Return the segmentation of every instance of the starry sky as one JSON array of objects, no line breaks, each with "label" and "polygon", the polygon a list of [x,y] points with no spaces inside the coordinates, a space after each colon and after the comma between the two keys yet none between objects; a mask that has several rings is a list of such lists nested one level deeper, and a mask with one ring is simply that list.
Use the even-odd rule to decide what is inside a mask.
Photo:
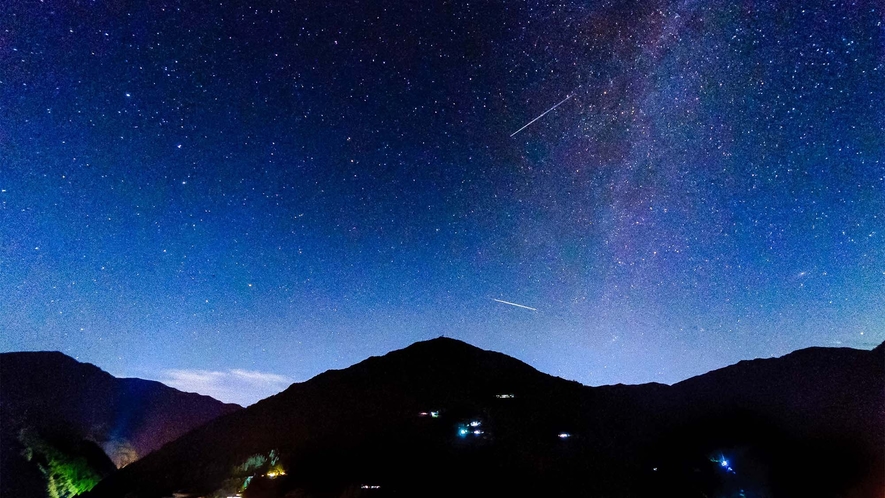
[{"label": "starry sky", "polygon": [[121,376],[138,376],[248,404],[293,382],[422,340],[445,335],[517,357],[541,370],[590,385],[676,381],[744,359],[773,356],[812,345],[870,348],[885,340],[885,31],[881,6],[871,1],[682,0],[520,1],[165,1],[8,0],[0,9],[0,351],[58,350]]}]

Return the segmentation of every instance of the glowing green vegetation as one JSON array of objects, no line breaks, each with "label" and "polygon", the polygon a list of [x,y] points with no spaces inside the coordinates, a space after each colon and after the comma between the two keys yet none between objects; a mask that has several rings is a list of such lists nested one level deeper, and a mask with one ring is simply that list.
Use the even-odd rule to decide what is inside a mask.
[{"label": "glowing green vegetation", "polygon": [[276,450],[271,450],[267,455],[261,454],[256,454],[249,457],[239,465],[236,466],[232,469],[230,477],[222,483],[222,487],[215,492],[212,496],[219,497],[223,497],[234,496],[241,493],[246,490],[253,479],[259,477],[275,478],[286,475],[286,473],[279,459],[279,456]]},{"label": "glowing green vegetation", "polygon": [[253,472],[263,467],[268,461],[268,457],[262,454],[257,454],[249,457],[240,465],[236,468],[235,472],[239,472],[248,473]]},{"label": "glowing green vegetation", "polygon": [[49,498],[70,498],[91,490],[98,483],[102,477],[89,463],[85,457],[74,453],[65,451],[41,437],[36,432],[23,430],[20,435],[20,440],[26,448],[24,456],[30,461],[35,461],[47,480],[47,491]]}]

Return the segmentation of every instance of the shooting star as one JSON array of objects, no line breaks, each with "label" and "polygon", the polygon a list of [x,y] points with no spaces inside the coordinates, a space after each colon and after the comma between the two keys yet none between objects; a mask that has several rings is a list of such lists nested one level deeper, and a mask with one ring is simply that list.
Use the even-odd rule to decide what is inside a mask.
[{"label": "shooting star", "polygon": [[510,135],[511,138],[535,122],[567,101],[573,96],[571,94],[564,99],[532,120],[516,131]]},{"label": "shooting star", "polygon": [[511,302],[501,300],[492,298],[492,300],[496,302],[513,306],[530,310],[535,311],[539,311],[535,308]]}]

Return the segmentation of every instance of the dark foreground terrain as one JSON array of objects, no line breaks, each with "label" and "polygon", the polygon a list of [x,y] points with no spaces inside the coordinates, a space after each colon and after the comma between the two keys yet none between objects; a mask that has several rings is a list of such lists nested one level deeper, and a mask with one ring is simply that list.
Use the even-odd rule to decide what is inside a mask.
[{"label": "dark foreground terrain", "polygon": [[241,409],[236,405],[225,404],[206,396],[182,392],[153,381],[116,378],[92,365],[81,363],[63,354],[55,352],[0,353],[0,496],[19,498],[42,497],[65,498],[89,489],[117,468],[128,464],[214,418]]},{"label": "dark foreground terrain", "polygon": [[338,371],[329,371],[252,406],[216,419],[102,480],[89,497],[231,496],[258,497],[433,496],[682,496],[686,497],[743,496],[881,496],[885,485],[885,423],[885,349],[881,345],[872,351],[812,347],[775,359],[747,361],[670,386],[658,385],[588,387],[541,373],[514,358],[443,338],[419,343]]}]

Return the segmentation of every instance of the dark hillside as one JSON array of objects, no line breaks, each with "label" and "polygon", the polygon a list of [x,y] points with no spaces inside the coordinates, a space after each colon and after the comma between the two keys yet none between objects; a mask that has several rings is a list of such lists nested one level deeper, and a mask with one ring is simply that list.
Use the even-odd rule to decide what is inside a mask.
[{"label": "dark hillside", "polygon": [[118,466],[126,465],[212,419],[240,408],[201,395],[181,392],[157,382],[135,379],[118,379],[92,365],[81,363],[59,352],[0,353],[0,405],[2,448],[1,486],[3,496],[45,496],[47,491],[46,476],[51,475],[51,468],[66,469],[66,477],[49,479],[56,482],[80,482],[78,489],[88,488],[113,469],[114,465],[108,466],[109,458]]},{"label": "dark hillside", "polygon": [[[882,458],[881,433],[857,431],[882,421],[882,370],[874,368],[883,351],[806,350],[778,359],[745,362],[672,386],[657,385],[588,387],[541,373],[518,360],[449,339],[434,339],[337,371],[329,371],[239,412],[215,420],[107,479],[94,490],[93,497],[163,496],[178,490],[221,497],[241,492],[246,496],[395,496],[417,494],[436,496],[470,496],[511,494],[641,496],[653,491],[686,496],[738,496],[743,488],[774,496],[790,496],[825,482],[826,493],[865,495],[882,481],[882,470],[871,464]],[[800,448],[806,462],[833,462],[836,457],[864,465],[834,465],[830,473],[797,477],[795,464],[783,455]]]},{"label": "dark hillside", "polygon": [[808,348],[777,358],[746,361],[686,380],[673,386],[665,401],[669,428],[655,438],[650,464],[660,467],[645,490],[671,486],[684,490],[690,488],[698,469],[710,465],[710,459],[727,457],[731,467],[743,469],[728,476],[735,490],[777,496],[879,496],[878,491],[885,488],[885,356],[881,345],[871,352],[844,348]]}]

